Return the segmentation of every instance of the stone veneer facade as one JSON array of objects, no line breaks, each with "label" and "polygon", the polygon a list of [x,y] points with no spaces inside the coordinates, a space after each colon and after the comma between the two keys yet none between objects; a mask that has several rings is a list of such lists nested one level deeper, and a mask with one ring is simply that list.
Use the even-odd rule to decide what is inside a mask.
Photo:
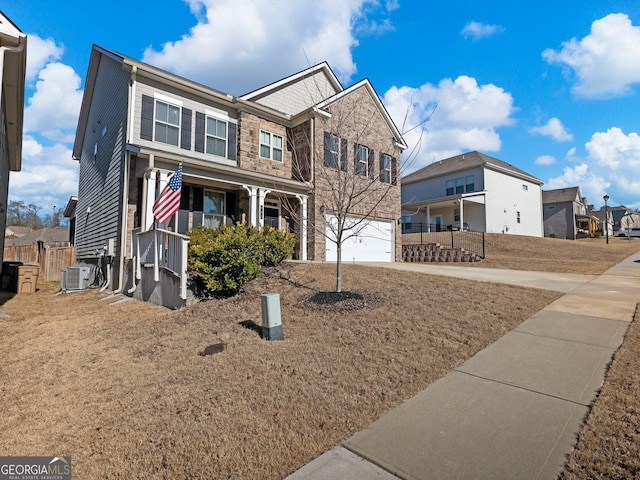
[{"label": "stone veneer facade", "polygon": [[[315,198],[310,199],[308,213],[310,223],[308,249],[310,259],[321,260],[325,259],[326,239],[324,235],[325,223],[324,214],[331,213],[331,200],[329,194],[329,185],[338,172],[324,166],[324,132],[327,131],[339,137],[347,140],[347,181],[357,181],[356,190],[368,190],[365,198],[349,212],[352,216],[367,215],[372,219],[391,221],[395,232],[395,261],[402,261],[402,246],[401,231],[397,222],[401,214],[400,175],[400,148],[395,145],[393,135],[377,106],[364,86],[332,104],[329,110],[332,114],[331,118],[317,116],[315,121],[314,146],[314,174]],[[355,154],[353,145],[357,143],[374,150],[375,155],[373,164],[375,180],[371,186],[371,179],[366,177],[360,178],[354,174]],[[385,153],[396,159],[396,185],[379,182],[379,153]]]},{"label": "stone veneer facade", "polygon": [[[240,112],[238,122],[239,139],[238,160],[238,166],[246,170],[259,172],[275,176],[281,178],[292,179],[291,153],[287,149],[287,132],[285,126],[259,117],[253,114]],[[260,154],[260,130],[279,135],[283,138],[283,161],[278,161],[261,157]]]}]

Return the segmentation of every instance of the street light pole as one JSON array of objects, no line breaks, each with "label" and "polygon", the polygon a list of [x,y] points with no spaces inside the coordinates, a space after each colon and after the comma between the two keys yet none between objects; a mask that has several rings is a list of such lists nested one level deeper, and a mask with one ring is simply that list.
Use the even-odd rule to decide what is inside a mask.
[{"label": "street light pole", "polygon": [[610,243],[609,242],[608,220],[608,208],[607,203],[610,197],[606,194],[605,194],[603,198],[605,203],[605,228],[606,244]]}]

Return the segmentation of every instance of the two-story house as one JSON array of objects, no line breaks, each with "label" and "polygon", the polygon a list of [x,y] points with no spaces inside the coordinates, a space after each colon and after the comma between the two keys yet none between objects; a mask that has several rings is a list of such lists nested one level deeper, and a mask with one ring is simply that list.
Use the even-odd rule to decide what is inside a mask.
[{"label": "two-story house", "polygon": [[505,233],[541,237],[543,233],[541,186],[543,182],[531,175],[501,160],[473,151],[433,163],[402,178],[402,197],[403,221],[407,224],[423,223],[435,231],[446,229],[464,229],[492,233]]},{"label": "two-story house", "polygon": [[586,199],[581,194],[578,186],[566,188],[542,191],[544,231],[544,237],[554,237],[573,240],[593,236],[599,228],[599,219],[592,214]]},{"label": "two-story house", "polygon": [[[112,289],[132,284],[127,266],[132,256],[131,231],[147,231],[155,225],[151,206],[180,162],[183,166],[180,211],[163,227],[182,234],[199,225],[212,226],[242,222],[258,227],[268,225],[295,233],[297,240],[295,259],[331,260],[331,252],[326,239],[336,206],[330,194],[336,190],[331,171],[349,173],[376,186],[381,195],[371,199],[368,207],[350,209],[353,219],[367,214],[367,228],[385,231],[384,241],[360,242],[359,259],[399,260],[401,245],[394,226],[400,215],[400,184],[394,176],[404,141],[367,79],[345,89],[325,62],[240,97],[229,95],[95,45],[90,59],[73,154],[79,162],[79,187],[72,211],[77,259],[93,263],[107,249],[113,272]],[[360,228],[354,238],[364,239],[372,234]],[[358,170],[361,158],[365,158],[364,177]]]},{"label": "two-story house", "polygon": [[[20,171],[22,160],[22,144],[25,82],[26,68],[26,54],[27,36],[5,16],[0,11],[0,227],[4,232],[6,225],[6,215],[8,203],[8,192],[10,171]],[[2,261],[4,242],[4,234],[0,239],[0,262]]]}]

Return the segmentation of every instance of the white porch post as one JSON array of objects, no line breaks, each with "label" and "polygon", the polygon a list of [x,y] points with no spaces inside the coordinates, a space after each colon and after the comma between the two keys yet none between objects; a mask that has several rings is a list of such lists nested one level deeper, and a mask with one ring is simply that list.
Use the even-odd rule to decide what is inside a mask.
[{"label": "white porch post", "polygon": [[248,202],[249,207],[248,218],[248,222],[250,226],[256,227],[257,225],[256,199],[257,193],[257,188],[252,186],[242,185],[244,189],[248,192],[249,197]]},{"label": "white porch post", "polygon": [[427,227],[427,231],[430,232],[431,232],[431,216],[430,207],[428,204],[426,207],[426,213]]},{"label": "white porch post", "polygon": [[258,202],[259,226],[261,229],[264,225],[264,202],[266,195],[272,190],[264,189],[259,189],[258,198]]},{"label": "white porch post", "polygon": [[306,262],[307,258],[307,196],[296,195],[300,202],[300,259]]},{"label": "white porch post", "polygon": [[152,210],[155,199],[156,186],[157,176],[157,170],[151,170],[145,178],[146,186],[146,207],[144,213],[143,221],[141,223],[142,231],[146,231],[151,229],[153,225],[154,221]]},{"label": "white porch post", "polygon": [[464,209],[463,204],[464,200],[461,196],[460,201],[460,226],[459,230],[462,231],[464,230]]}]

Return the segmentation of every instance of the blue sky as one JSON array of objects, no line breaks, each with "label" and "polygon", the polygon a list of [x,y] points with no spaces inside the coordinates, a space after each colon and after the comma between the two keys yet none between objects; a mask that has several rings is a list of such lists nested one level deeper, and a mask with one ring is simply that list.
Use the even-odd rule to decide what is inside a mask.
[{"label": "blue sky", "polygon": [[406,131],[427,119],[423,134],[416,128],[404,137],[410,146],[419,146],[417,153],[405,159],[405,173],[464,151],[477,150],[517,166],[544,181],[544,189],[579,186],[589,202],[600,208],[605,192],[611,197],[609,204],[640,207],[640,3],[635,0],[580,0],[522,2],[504,1],[482,2],[473,1],[441,2],[426,0],[191,0],[87,2],[83,1],[3,0],[0,8],[29,38],[23,162],[22,172],[11,172],[9,198],[39,205],[47,214],[55,204],[62,208],[77,191],[77,164],[70,156],[92,43],[144,61],[231,94],[241,95],[326,59],[345,86],[368,77],[400,129]]}]

